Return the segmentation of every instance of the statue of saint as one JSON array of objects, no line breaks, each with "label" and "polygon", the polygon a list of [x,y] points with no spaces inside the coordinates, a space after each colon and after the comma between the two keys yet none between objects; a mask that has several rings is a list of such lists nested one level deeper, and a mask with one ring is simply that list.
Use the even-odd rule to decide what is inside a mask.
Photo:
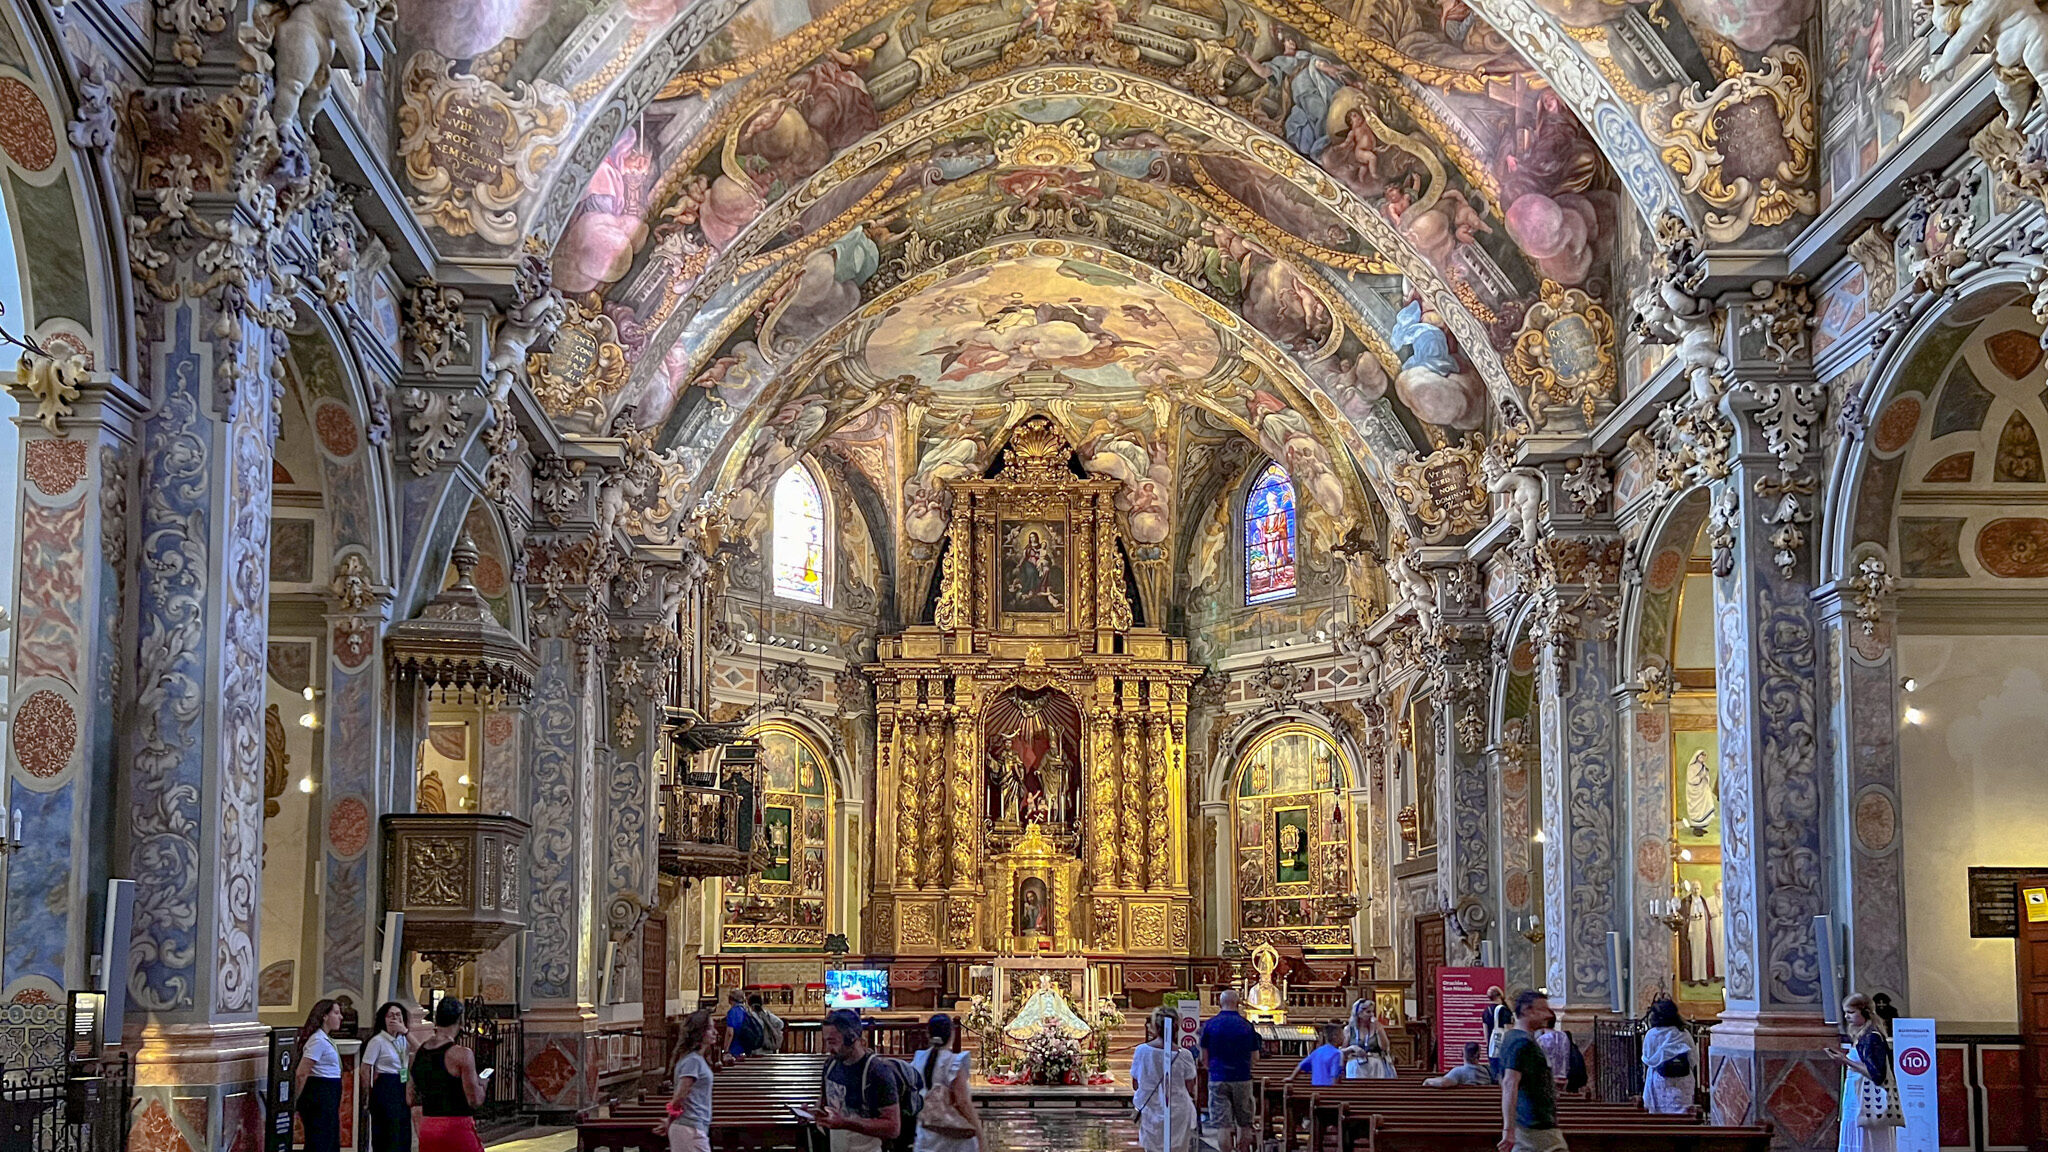
[{"label": "statue of saint", "polygon": [[999,811],[1001,820],[1013,823],[1019,822],[1022,817],[1022,798],[1024,770],[1019,754],[1012,748],[1007,746],[998,754],[996,774],[1000,804]]},{"label": "statue of saint", "polygon": [[1718,803],[1715,767],[1709,762],[1706,749],[1702,748],[1695,751],[1686,767],[1684,785],[1684,822],[1694,836],[1704,835],[1717,814]]},{"label": "statue of saint", "polygon": [[1056,741],[1049,747],[1045,757],[1039,765],[1039,773],[1046,799],[1046,823],[1061,824],[1067,822],[1067,791],[1069,775],[1067,765]]}]

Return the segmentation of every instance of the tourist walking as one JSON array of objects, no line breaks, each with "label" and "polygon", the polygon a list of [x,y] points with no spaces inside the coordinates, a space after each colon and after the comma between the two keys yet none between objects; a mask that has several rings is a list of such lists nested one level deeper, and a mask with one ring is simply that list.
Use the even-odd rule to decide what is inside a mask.
[{"label": "tourist walking", "polygon": [[1642,1050],[1645,1077],[1642,1099],[1647,1112],[1663,1114],[1687,1113],[1693,1106],[1696,1081],[1696,1055],[1692,1038],[1675,1004],[1669,997],[1660,995],[1651,1004]]},{"label": "tourist walking", "polygon": [[1503,1131],[1498,1146],[1501,1152],[1558,1152],[1568,1147],[1556,1118],[1556,1083],[1548,1060],[1536,1039],[1536,1032],[1554,1019],[1546,996],[1531,989],[1518,993],[1513,1004],[1516,1027],[1508,1033],[1500,1047]]},{"label": "tourist walking", "polygon": [[298,1063],[294,1073],[294,1097],[304,1136],[303,1148],[308,1152],[340,1152],[340,1113],[342,1098],[342,1071],[339,1055],[329,1035],[342,1024],[342,1012],[336,1000],[322,999],[316,1002],[298,1033]]},{"label": "tourist walking", "polygon": [[761,1050],[766,1043],[761,1021],[750,1012],[744,994],[738,990],[730,990],[727,995],[729,1005],[723,1021],[728,1034],[728,1053],[734,1057],[742,1057]]},{"label": "tourist walking", "polygon": [[1344,1026],[1331,1023],[1320,1028],[1322,1043],[1303,1058],[1286,1080],[1291,1084],[1304,1070],[1310,1073],[1312,1086],[1334,1086],[1344,1068]]},{"label": "tourist walking", "polygon": [[961,1031],[951,1017],[943,1013],[932,1016],[928,1022],[929,1046],[913,1057],[912,1065],[925,1087],[914,1145],[914,1152],[980,1152],[980,1119],[971,1096],[971,1054],[960,1050]]},{"label": "tourist walking", "polygon": [[394,1001],[380,1006],[373,1019],[373,1032],[361,1051],[358,1075],[359,1083],[368,1102],[370,1145],[372,1152],[410,1152],[412,1144],[411,1110],[405,1094],[410,1065],[409,1014],[404,1005]]},{"label": "tourist walking", "polygon": [[1842,1008],[1847,1050],[1829,1053],[1846,1068],[1842,1100],[1843,1114],[1839,1125],[1838,1152],[1895,1152],[1897,1131],[1904,1123],[1897,1091],[1891,1046],[1870,997],[1857,992],[1844,999]]},{"label": "tourist walking", "polygon": [[483,1152],[475,1127],[474,1114],[486,1095],[484,1080],[476,1067],[474,1052],[457,1042],[462,1031],[464,1010],[462,1002],[452,995],[443,997],[434,1008],[432,1036],[418,1046],[413,1058],[407,1092],[411,1103],[420,1108],[419,1152]]},{"label": "tourist walking", "polygon": [[857,1013],[843,1008],[828,1014],[822,1034],[827,1056],[821,1083],[817,1123],[828,1131],[831,1152],[880,1152],[885,1140],[895,1140],[901,1130],[900,1087],[896,1076],[886,1068],[876,1067],[877,1057],[866,1045],[864,1024]]},{"label": "tourist walking", "polygon": [[712,1118],[714,1069],[709,1061],[718,1048],[719,1038],[709,1009],[701,1009],[686,1017],[682,1025],[679,1047],[681,1054],[674,1071],[675,1088],[666,1110],[666,1118],[656,1130],[666,1132],[671,1152],[710,1152],[709,1131]]},{"label": "tourist walking", "polygon": [[1219,1012],[1202,1026],[1199,1043],[1207,1059],[1210,1098],[1209,1125],[1216,1130],[1219,1152],[1239,1152],[1250,1148],[1256,1134],[1251,1069],[1253,1057],[1261,1051],[1262,1041],[1253,1025],[1240,1013],[1240,993],[1234,988],[1224,990],[1218,998]]},{"label": "tourist walking", "polygon": [[1192,1052],[1180,1045],[1167,1046],[1167,1032],[1175,1014],[1171,1008],[1160,1006],[1147,1017],[1144,1041],[1134,1050],[1131,1073],[1133,1104],[1138,1116],[1140,1148],[1145,1152],[1189,1152],[1194,1137],[1197,1117],[1193,1094],[1196,1066]]},{"label": "tourist walking", "polygon": [[1362,997],[1354,1002],[1344,1035],[1345,1075],[1347,1079],[1392,1079],[1398,1074],[1388,1054],[1391,1046],[1383,1025],[1378,1019],[1376,1006],[1370,998]]},{"label": "tourist walking", "polygon": [[763,1030],[763,1042],[762,1051],[770,1053],[779,1053],[786,1029],[786,1022],[769,1008],[761,995],[752,993],[747,1000],[749,1008],[759,1021]]},{"label": "tourist walking", "polygon": [[1506,1035],[1514,1026],[1513,1011],[1507,1004],[1505,992],[1498,986],[1491,986],[1487,992],[1489,1003],[1483,1014],[1483,1034],[1485,1038],[1485,1052],[1491,1074],[1497,1081],[1501,1070],[1499,1052]]}]

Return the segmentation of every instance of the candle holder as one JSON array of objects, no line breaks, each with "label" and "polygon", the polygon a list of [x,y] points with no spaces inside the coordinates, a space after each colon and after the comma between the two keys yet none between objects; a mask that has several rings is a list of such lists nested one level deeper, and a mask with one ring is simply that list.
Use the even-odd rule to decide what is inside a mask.
[{"label": "candle holder", "polygon": [[21,809],[15,807],[11,814],[11,819],[0,818],[0,858],[10,857],[24,847],[24,821]]},{"label": "candle holder", "polygon": [[1540,917],[1529,917],[1520,919],[1517,926],[1519,934],[1533,945],[1542,943],[1545,937]]}]

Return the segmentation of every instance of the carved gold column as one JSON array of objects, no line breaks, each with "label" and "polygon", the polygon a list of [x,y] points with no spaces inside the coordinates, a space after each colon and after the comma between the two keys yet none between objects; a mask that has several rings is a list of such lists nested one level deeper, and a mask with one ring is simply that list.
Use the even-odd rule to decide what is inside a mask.
[{"label": "carved gold column", "polygon": [[947,709],[935,709],[925,717],[922,765],[924,784],[919,802],[922,828],[932,834],[919,842],[919,888],[943,888],[946,860],[945,845],[940,842],[940,830],[947,826],[946,805],[950,775],[947,753],[947,740],[950,723]]},{"label": "carved gold column", "polygon": [[951,808],[950,885],[955,891],[975,888],[978,876],[977,860],[981,825],[980,814],[981,806],[975,767],[980,762],[978,733],[974,720],[976,713],[971,693],[963,689],[953,716],[953,754],[950,799]]},{"label": "carved gold column", "polygon": [[1143,746],[1142,717],[1127,711],[1119,715],[1120,744],[1117,794],[1124,834],[1119,843],[1119,887],[1134,889],[1141,887],[1145,839],[1147,834],[1145,811],[1140,796],[1143,778]]},{"label": "carved gold column", "polygon": [[898,727],[898,753],[899,773],[897,837],[897,885],[901,888],[917,888],[921,832],[921,794],[925,784],[923,777],[923,740],[924,718],[921,713],[911,712],[903,717]]},{"label": "carved gold column", "polygon": [[1116,760],[1119,754],[1112,696],[1108,687],[1099,688],[1094,714],[1093,758],[1090,773],[1089,804],[1093,826],[1093,859],[1094,883],[1097,888],[1111,888],[1117,885],[1117,844],[1121,835],[1117,790]]},{"label": "carved gold column", "polygon": [[[1148,823],[1146,827],[1147,890],[1166,890],[1172,885],[1169,859],[1171,801],[1168,770],[1171,757],[1168,720],[1155,699],[1155,711],[1146,717],[1146,799]],[[1166,686],[1157,682],[1153,687],[1162,694]]]}]

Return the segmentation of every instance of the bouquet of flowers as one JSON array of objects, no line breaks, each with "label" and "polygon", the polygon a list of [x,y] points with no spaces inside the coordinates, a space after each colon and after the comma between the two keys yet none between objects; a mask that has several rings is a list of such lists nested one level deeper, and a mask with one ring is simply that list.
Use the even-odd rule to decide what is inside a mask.
[{"label": "bouquet of flowers", "polygon": [[995,1013],[994,1006],[987,997],[976,995],[972,999],[969,1009],[961,1018],[960,1025],[976,1037],[981,1054],[979,1061],[992,1073],[998,1072],[1007,1062],[1001,1021]]},{"label": "bouquet of flowers", "polygon": [[1080,1083],[1083,1053],[1077,1040],[1057,1032],[1040,1032],[1025,1040],[1023,1062],[1030,1083],[1048,1085]]}]

